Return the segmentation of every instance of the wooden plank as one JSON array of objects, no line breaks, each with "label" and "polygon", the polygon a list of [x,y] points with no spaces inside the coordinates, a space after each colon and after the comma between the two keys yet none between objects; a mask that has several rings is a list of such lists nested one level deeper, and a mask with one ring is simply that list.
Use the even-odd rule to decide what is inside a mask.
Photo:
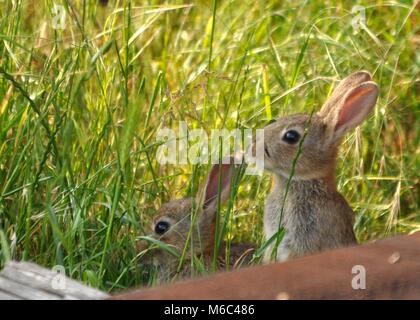
[{"label": "wooden plank", "polygon": [[[252,299],[420,299],[420,232],[412,235],[396,237],[375,243],[325,252],[320,254],[297,259],[284,263],[279,263],[242,269],[236,271],[221,273],[205,278],[177,283],[158,288],[144,289],[115,295],[111,299]],[[352,273],[354,266],[362,266],[366,272],[366,289],[354,289],[352,283],[359,272]]]},{"label": "wooden plank", "polygon": [[9,279],[0,276],[0,287],[3,291],[7,293],[15,296],[22,299],[29,300],[57,300],[61,298],[57,295],[49,293],[36,289],[26,286]]},{"label": "wooden plank", "polygon": [[15,296],[0,290],[0,300],[20,300],[19,297],[17,297]]},{"label": "wooden plank", "polygon": [[67,277],[65,277],[64,288],[54,288],[52,284],[54,279],[57,277],[57,273],[56,273],[32,263],[24,262],[8,262],[1,273],[1,276],[8,279],[25,286],[58,296],[61,299],[105,299],[108,295],[98,290],[89,287]]},{"label": "wooden plank", "polygon": [[68,290],[58,290],[53,288],[51,282],[53,278],[52,275],[48,277],[42,276],[31,272],[27,270],[25,271],[16,270],[9,266],[8,266],[1,272],[1,276],[10,280],[29,287],[57,295],[61,299],[79,299],[75,296],[69,294]]}]

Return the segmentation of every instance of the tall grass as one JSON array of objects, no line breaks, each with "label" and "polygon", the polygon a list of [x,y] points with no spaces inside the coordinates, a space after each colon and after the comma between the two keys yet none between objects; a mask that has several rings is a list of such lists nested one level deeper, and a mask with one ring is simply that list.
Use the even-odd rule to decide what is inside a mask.
[{"label": "tall grass", "polygon": [[[359,241],[363,242],[396,234],[420,231],[420,49],[420,15],[418,1],[360,1],[366,12],[366,22],[356,31],[352,25],[352,5],[347,1],[198,1],[186,3],[179,1],[108,1],[51,1],[7,0],[0,3],[0,267],[8,259],[29,260],[48,267],[58,264],[65,265],[67,275],[104,290],[114,290],[153,283],[153,277],[144,272],[136,247],[138,237],[148,234],[151,218],[160,204],[172,198],[193,195],[207,174],[208,165],[161,166],[156,160],[156,133],[159,128],[168,127],[176,129],[180,120],[187,121],[189,128],[260,128],[272,118],[287,114],[318,109],[339,79],[356,70],[369,69],[382,90],[374,113],[368,122],[345,138],[338,163],[338,187],[357,213],[355,228]],[[219,238],[263,244],[262,217],[265,198],[270,188],[270,176],[261,177],[244,176],[233,204],[223,207]],[[64,30],[52,29],[54,3],[63,5],[67,13]]]}]

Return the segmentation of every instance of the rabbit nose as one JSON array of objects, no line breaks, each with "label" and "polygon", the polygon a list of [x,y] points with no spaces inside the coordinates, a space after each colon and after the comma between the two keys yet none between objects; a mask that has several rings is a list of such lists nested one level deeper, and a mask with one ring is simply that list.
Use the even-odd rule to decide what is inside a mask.
[{"label": "rabbit nose", "polygon": [[265,155],[269,158],[271,157],[268,147],[265,145],[264,146],[264,151]]},{"label": "rabbit nose", "polygon": [[136,248],[138,252],[144,251],[146,248],[145,244],[142,242],[137,242],[136,244]]},{"label": "rabbit nose", "polygon": [[138,240],[136,244],[137,251],[140,252],[147,250],[149,246],[149,243],[147,241],[140,239],[142,240]]}]

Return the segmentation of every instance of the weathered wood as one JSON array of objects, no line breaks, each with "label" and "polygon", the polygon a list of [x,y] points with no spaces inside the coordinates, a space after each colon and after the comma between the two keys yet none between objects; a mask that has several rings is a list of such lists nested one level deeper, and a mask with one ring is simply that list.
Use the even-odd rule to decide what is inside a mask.
[{"label": "weathered wood", "polygon": [[35,289],[0,276],[0,288],[7,293],[9,293],[26,300],[58,300],[60,297],[57,295],[51,294],[41,290]]},{"label": "weathered wood", "polygon": [[[111,299],[420,299],[420,232],[409,236],[402,236],[370,244],[325,252],[320,254],[297,259],[284,263],[279,263],[243,269],[231,272],[221,273],[205,278],[168,285],[164,287],[140,290],[116,295]],[[354,266],[362,266],[366,272],[366,289],[355,290],[352,286],[352,282],[357,274],[351,273]]]},{"label": "weathered wood", "polygon": [[0,292],[0,300],[19,300],[19,297],[15,296],[5,292],[1,291]]},{"label": "weathered wood", "polygon": [[[29,262],[8,262],[5,267],[0,273],[0,287],[1,293],[4,293],[3,298],[6,299],[6,295],[11,295],[21,299],[97,299],[104,299],[109,296],[102,292],[84,285],[67,277],[62,276],[64,280],[62,288],[53,285],[54,278],[55,280],[58,274]],[[1,300],[3,295],[0,295]]]}]

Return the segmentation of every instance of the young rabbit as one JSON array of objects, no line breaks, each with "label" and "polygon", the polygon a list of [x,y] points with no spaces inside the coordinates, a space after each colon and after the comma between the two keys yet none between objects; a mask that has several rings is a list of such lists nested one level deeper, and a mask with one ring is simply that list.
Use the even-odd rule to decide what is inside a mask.
[{"label": "young rabbit", "polygon": [[[207,267],[212,264],[215,241],[215,229],[217,209],[217,204],[219,196],[218,188],[219,184],[219,173],[220,175],[220,199],[221,203],[225,202],[229,197],[231,187],[233,180],[235,168],[233,164],[212,165],[206,185],[200,191],[194,201],[193,198],[187,198],[171,201],[162,205],[152,223],[152,236],[167,244],[176,250],[180,255],[184,249],[187,240],[188,242],[186,261],[182,270],[178,272],[179,259],[163,249],[156,249],[151,252],[154,264],[163,272],[160,278],[168,278],[177,273],[182,277],[191,276],[190,266],[192,257],[200,257]],[[223,243],[217,258],[217,270],[226,269],[226,262],[231,267],[236,267],[251,260],[253,250],[251,246],[239,244],[231,244],[230,251],[229,261],[225,262],[225,243]],[[196,216],[195,224],[192,225],[193,202],[198,206]],[[190,238],[187,237],[192,230]]]},{"label": "young rabbit", "polygon": [[[279,225],[284,228],[284,236],[276,252],[276,260],[281,261],[330,249],[358,244],[353,230],[354,213],[337,189],[335,183],[335,166],[338,147],[344,135],[364,121],[374,107],[378,96],[378,87],[371,79],[371,75],[365,71],[359,71],[342,80],[319,112],[312,115],[298,114],[283,117],[264,128],[264,168],[273,174],[275,179],[274,188],[266,200],[264,219],[264,231],[266,239],[272,238],[279,229]],[[274,240],[265,252],[264,261],[267,262],[273,258]],[[301,152],[296,161],[292,178],[285,198],[286,187],[300,144]]]}]

